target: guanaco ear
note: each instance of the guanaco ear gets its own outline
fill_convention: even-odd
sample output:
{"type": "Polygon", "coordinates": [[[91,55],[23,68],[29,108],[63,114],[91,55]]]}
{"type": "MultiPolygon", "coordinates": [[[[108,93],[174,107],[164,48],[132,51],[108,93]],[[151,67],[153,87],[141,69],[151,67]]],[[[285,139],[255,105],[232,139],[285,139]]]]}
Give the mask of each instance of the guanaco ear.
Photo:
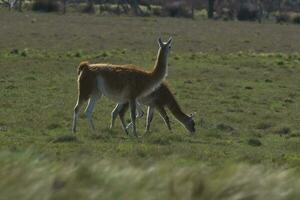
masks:
{"type": "Polygon", "coordinates": [[[172,38],[171,36],[167,42],[168,45],[171,45],[172,39],[172,38]]]}
{"type": "Polygon", "coordinates": [[[163,43],[161,38],[159,36],[158,41],[158,43],[160,47],[163,47],[163,43]]]}

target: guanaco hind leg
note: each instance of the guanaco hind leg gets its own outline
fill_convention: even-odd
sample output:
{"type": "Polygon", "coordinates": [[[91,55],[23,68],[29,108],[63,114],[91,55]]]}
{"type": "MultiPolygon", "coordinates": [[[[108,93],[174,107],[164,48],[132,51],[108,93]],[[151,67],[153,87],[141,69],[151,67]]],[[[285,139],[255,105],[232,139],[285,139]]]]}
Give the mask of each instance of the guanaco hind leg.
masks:
{"type": "Polygon", "coordinates": [[[80,109],[83,103],[83,100],[79,98],[78,98],[77,102],[74,108],[73,119],[72,128],[72,132],[74,133],[76,132],[77,122],[78,117],[80,109]]]}
{"type": "Polygon", "coordinates": [[[89,99],[88,104],[85,110],[85,112],[89,125],[93,132],[95,132],[95,127],[93,122],[92,115],[94,108],[95,105],[98,99],[99,100],[101,98],[101,94],[93,94],[95,95],[91,95],[91,97],[89,99]]]}

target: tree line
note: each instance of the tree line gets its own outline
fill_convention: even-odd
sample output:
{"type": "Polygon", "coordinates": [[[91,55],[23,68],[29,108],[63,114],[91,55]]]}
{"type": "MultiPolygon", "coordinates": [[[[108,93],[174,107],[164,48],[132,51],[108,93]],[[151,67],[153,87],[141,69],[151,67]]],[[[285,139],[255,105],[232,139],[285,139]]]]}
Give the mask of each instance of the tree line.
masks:
{"type": "Polygon", "coordinates": [[[207,18],[216,18],[225,16],[229,19],[241,19],[241,20],[249,18],[250,20],[259,18],[266,17],[272,12],[300,12],[300,0],[0,0],[0,5],[7,7],[10,9],[14,9],[22,11],[24,6],[29,4],[32,8],[39,9],[43,9],[46,11],[55,11],[59,10],[64,13],[68,12],[68,5],[83,5],[87,12],[93,11],[95,6],[99,7],[103,10],[113,11],[120,14],[124,13],[126,14],[130,13],[139,16],[145,16],[149,10],[153,13],[164,14],[170,16],[175,16],[194,17],[195,10],[207,10],[207,18]],[[112,7],[109,5],[115,5],[112,7]]]}

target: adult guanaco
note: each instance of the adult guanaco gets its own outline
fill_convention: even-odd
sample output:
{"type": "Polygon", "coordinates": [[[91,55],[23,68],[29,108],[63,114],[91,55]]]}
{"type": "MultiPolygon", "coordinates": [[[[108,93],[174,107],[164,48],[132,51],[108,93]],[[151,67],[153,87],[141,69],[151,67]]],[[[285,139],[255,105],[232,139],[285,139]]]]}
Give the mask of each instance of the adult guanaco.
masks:
{"type": "MultiPolygon", "coordinates": [[[[148,106],[147,115],[146,132],[149,132],[151,123],[153,118],[154,110],[157,110],[164,121],[169,130],[171,131],[171,128],[169,118],[165,109],[166,106],[178,121],[191,133],[195,133],[195,123],[193,119],[193,114],[187,115],[183,112],[176,100],[174,96],[165,82],[163,82],[158,88],[148,95],[139,99],[139,103],[143,104],[148,106]]],[[[123,128],[128,135],[127,128],[125,124],[124,117],[129,106],[128,102],[125,104],[117,104],[111,114],[112,120],[111,118],[111,123],[110,127],[112,128],[114,125],[116,117],[119,116],[123,128]]]]}
{"type": "Polygon", "coordinates": [[[88,100],[88,104],[85,111],[89,124],[92,130],[95,131],[94,124],[92,118],[92,114],[95,104],[101,97],[103,95],[120,104],[129,103],[131,110],[131,119],[133,127],[133,133],[137,138],[136,129],[136,104],[138,99],[150,93],[162,83],[168,73],[168,69],[167,58],[171,47],[172,37],[165,43],[159,38],[158,40],[159,48],[156,61],[153,70],[149,72],[135,67],[131,65],[116,65],[99,63],[101,64],[91,64],[87,62],[82,62],[78,67],[78,97],[74,109],[72,131],[76,133],[76,124],[80,108],[85,101],[88,100]]]}

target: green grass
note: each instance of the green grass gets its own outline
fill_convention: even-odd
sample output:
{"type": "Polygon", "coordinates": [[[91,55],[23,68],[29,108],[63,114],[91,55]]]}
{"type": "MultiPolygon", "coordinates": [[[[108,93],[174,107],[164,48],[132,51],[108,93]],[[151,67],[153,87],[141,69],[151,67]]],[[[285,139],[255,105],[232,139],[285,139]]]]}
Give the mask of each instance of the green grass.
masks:
{"type": "MultiPolygon", "coordinates": [[[[0,32],[0,192],[2,199],[112,199],[267,199],[298,199],[300,165],[300,116],[298,109],[300,98],[300,69],[299,40],[295,39],[300,30],[298,26],[228,22],[196,21],[183,19],[112,17],[101,17],[72,15],[62,16],[51,14],[11,13],[0,10],[0,26],[4,27],[0,32]],[[98,135],[92,135],[83,114],[78,121],[78,133],[72,135],[70,130],[73,110],[77,95],[76,68],[80,61],[122,63],[133,63],[149,70],[153,65],[157,49],[155,41],[157,34],[155,26],[159,20],[163,36],[174,35],[174,47],[169,58],[169,69],[168,82],[177,99],[185,112],[189,113],[196,112],[196,134],[191,136],[170,114],[173,130],[170,134],[159,116],[155,114],[151,135],[137,139],[125,136],[118,121],[114,130],[109,130],[110,115],[115,103],[105,98],[97,103],[94,115],[98,135]],[[261,37],[251,38],[250,29],[261,33],[261,37]]],[[[144,118],[138,121],[138,134],[142,137],[145,124],[144,118]]]]}

